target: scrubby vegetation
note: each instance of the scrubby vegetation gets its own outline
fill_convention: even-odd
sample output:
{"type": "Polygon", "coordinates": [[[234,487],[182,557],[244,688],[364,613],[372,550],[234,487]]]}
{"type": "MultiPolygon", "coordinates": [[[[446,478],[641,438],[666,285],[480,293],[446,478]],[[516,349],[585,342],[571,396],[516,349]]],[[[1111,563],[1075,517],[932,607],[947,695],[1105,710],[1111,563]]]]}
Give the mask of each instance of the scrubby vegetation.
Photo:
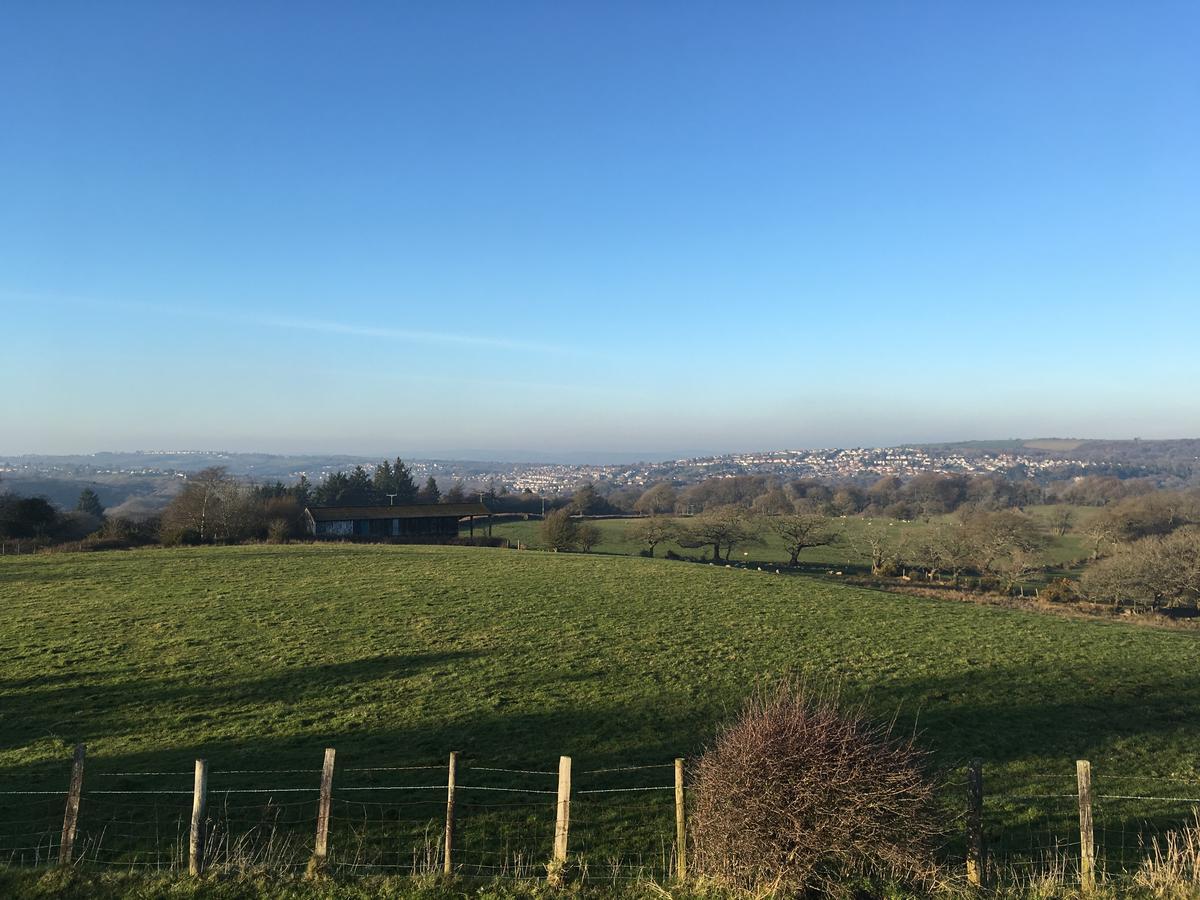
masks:
{"type": "Polygon", "coordinates": [[[751,892],[834,893],[846,885],[861,881],[879,886],[893,882],[929,886],[937,880],[934,853],[941,836],[927,754],[912,738],[898,735],[888,723],[874,722],[860,710],[841,705],[836,693],[801,682],[784,682],[755,695],[701,756],[695,765],[692,819],[695,869],[715,883],[751,892]]]}

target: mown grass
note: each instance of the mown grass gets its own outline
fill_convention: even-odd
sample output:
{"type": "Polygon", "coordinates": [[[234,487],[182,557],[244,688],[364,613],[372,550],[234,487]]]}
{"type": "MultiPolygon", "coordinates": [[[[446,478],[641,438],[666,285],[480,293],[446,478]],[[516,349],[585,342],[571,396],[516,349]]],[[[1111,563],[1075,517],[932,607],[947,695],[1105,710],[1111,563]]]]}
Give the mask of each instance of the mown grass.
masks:
{"type": "MultiPolygon", "coordinates": [[[[1075,758],[1091,758],[1101,787],[1105,778],[1169,777],[1188,786],[1200,780],[1196,635],[889,594],[799,577],[626,557],[469,548],[353,545],[300,545],[181,549],[0,558],[0,788],[64,783],[72,744],[88,744],[90,786],[105,772],[186,771],[196,757],[209,759],[212,791],[231,784],[312,785],[315,774],[222,780],[223,769],[319,769],[324,746],[337,747],[339,768],[441,764],[450,750],[462,750],[465,764],[552,771],[559,754],[573,755],[577,772],[695,755],[756,682],[796,670],[840,682],[847,697],[920,732],[944,770],[977,756],[986,760],[988,791],[1071,792],[1075,758]]],[[[670,795],[646,793],[625,811],[580,808],[579,842],[600,857],[659,852],[670,837],[670,795]]],[[[987,811],[999,844],[1042,829],[1049,807],[996,800],[987,811]]],[[[477,770],[468,782],[553,788],[551,776],[489,776],[477,770]]],[[[546,803],[520,823],[548,851],[552,812],[546,803]]],[[[1101,811],[1101,827],[1134,834],[1135,816],[1116,804],[1101,811]]],[[[576,788],[629,784],[609,775],[577,776],[576,788]]],[[[382,784],[386,775],[338,775],[341,784],[382,784]]],[[[638,785],[670,784],[668,770],[651,770],[638,785]]],[[[494,836],[499,810],[479,810],[479,822],[494,836]]],[[[1049,801],[1059,821],[1071,822],[1071,802],[1049,801]]],[[[16,815],[17,801],[5,797],[0,817],[16,815]]],[[[186,791],[190,776],[169,782],[186,791]]]]}

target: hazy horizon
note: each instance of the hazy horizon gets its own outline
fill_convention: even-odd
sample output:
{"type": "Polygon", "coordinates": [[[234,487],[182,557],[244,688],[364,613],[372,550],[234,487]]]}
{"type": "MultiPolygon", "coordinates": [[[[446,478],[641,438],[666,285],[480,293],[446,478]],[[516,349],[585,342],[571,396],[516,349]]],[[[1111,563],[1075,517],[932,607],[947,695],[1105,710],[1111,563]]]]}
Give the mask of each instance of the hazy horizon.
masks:
{"type": "Polygon", "coordinates": [[[412,460],[438,460],[450,462],[486,462],[516,464],[612,465],[626,463],[649,462],[657,463],[676,459],[716,457],[742,453],[863,448],[886,448],[904,446],[934,446],[943,444],[990,443],[1044,441],[1200,440],[1178,435],[1159,438],[1144,438],[1140,436],[1068,436],[1042,435],[1038,436],[917,440],[875,444],[836,443],[813,445],[767,445],[671,452],[584,449],[557,453],[541,450],[468,448],[456,449],[381,449],[377,451],[308,449],[280,450],[257,448],[182,446],[112,448],[60,453],[33,451],[16,453],[0,451],[0,458],[39,457],[87,457],[105,454],[124,454],[223,453],[245,455],[379,459],[397,457],[412,460]]]}
{"type": "Polygon", "coordinates": [[[0,445],[10,452],[89,452],[102,446],[211,446],[365,454],[459,452],[678,456],[785,447],[875,446],[1044,434],[1116,434],[1149,438],[1200,432],[1200,253],[1200,8],[1188,3],[885,7],[688,4],[356,5],[352,10],[266,5],[226,8],[135,3],[114,7],[28,5],[11,10],[0,43],[3,203],[0,207],[0,445]]]}

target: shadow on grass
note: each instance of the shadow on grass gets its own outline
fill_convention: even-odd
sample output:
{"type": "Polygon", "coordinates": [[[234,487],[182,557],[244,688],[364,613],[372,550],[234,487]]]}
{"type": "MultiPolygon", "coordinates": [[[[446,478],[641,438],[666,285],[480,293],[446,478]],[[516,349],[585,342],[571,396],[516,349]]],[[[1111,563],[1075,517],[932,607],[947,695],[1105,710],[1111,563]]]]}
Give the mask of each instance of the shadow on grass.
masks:
{"type": "MultiPolygon", "coordinates": [[[[3,720],[5,741],[16,745],[44,735],[48,726],[87,695],[94,713],[84,718],[86,733],[63,735],[65,741],[102,741],[138,725],[139,713],[155,703],[172,703],[182,715],[211,716],[217,725],[225,704],[277,703],[282,696],[297,707],[312,705],[313,715],[293,724],[306,728],[305,734],[240,736],[214,731],[211,738],[140,752],[96,755],[89,761],[84,785],[89,815],[95,814],[104,798],[88,801],[88,791],[107,786],[126,790],[171,788],[186,796],[192,759],[208,759],[212,792],[231,787],[314,787],[325,746],[338,748],[337,787],[437,783],[445,772],[365,773],[357,770],[374,766],[444,765],[449,750],[461,751],[460,784],[516,784],[552,792],[558,755],[572,755],[576,765],[575,790],[668,786],[672,758],[698,754],[730,707],[717,697],[694,706],[654,698],[626,704],[600,699],[586,705],[532,708],[516,702],[488,712],[464,703],[463,714],[406,724],[360,727],[332,723],[323,730],[321,698],[338,690],[443,669],[447,670],[477,654],[453,653],[379,656],[337,664],[304,667],[237,684],[192,684],[179,677],[97,688],[63,679],[34,695],[27,715],[3,720]],[[178,772],[172,780],[126,776],[113,781],[111,772],[178,772]],[[537,775],[491,775],[479,766],[503,766],[533,770],[537,775]],[[622,776],[592,770],[631,765],[660,766],[622,776]],[[300,773],[233,776],[244,769],[299,769],[300,773]]],[[[875,687],[866,698],[873,712],[886,716],[898,708],[897,729],[918,731],[943,772],[976,755],[986,761],[989,791],[996,791],[986,822],[998,850],[1015,860],[1035,854],[1039,848],[1077,839],[1073,805],[1056,794],[1072,791],[1073,759],[1091,758],[1103,778],[1105,749],[1116,739],[1173,736],[1186,743],[1190,731],[1177,713],[1200,701],[1200,689],[1187,682],[1122,683],[1110,678],[1092,689],[1084,672],[1072,681],[1060,670],[1046,670],[1047,688],[1038,697],[1020,697],[1005,689],[1039,674],[1011,669],[986,668],[949,677],[898,680],[875,687]],[[1046,799],[1011,805],[1004,798],[1013,788],[990,774],[1032,760],[1055,773],[1060,781],[1036,786],[1046,799]],[[1057,682],[1071,685],[1072,691],[1053,689],[1057,682]]],[[[1104,829],[1135,845],[1152,835],[1187,822],[1186,808],[1105,809],[1104,829]]],[[[60,763],[8,768],[2,774],[8,786],[25,776],[66,783],[70,763],[65,754],[60,763]]],[[[628,826],[645,831],[647,847],[657,840],[670,800],[664,793],[660,809],[628,826]]],[[[1124,847],[1100,850],[1105,860],[1131,865],[1137,856],[1124,847]]],[[[504,821],[505,810],[480,811],[479,825],[504,821]]],[[[21,809],[9,802],[0,819],[16,818],[21,809]]],[[[947,808],[953,815],[956,788],[948,786],[947,808]]],[[[962,844],[951,834],[948,855],[959,853],[962,844]]],[[[531,827],[540,836],[547,806],[531,827]]],[[[449,677],[445,690],[458,689],[449,677]]]]}
{"type": "MultiPolygon", "coordinates": [[[[289,668],[261,678],[222,682],[192,680],[185,674],[112,683],[94,683],[96,675],[111,679],[114,673],[83,671],[1,681],[0,687],[8,699],[9,714],[0,721],[1,748],[17,747],[57,733],[70,743],[102,739],[140,725],[159,708],[171,710],[188,722],[216,720],[231,707],[275,704],[281,701],[297,706],[333,692],[385,680],[399,680],[427,671],[450,671],[455,665],[479,655],[466,650],[434,653],[377,656],[343,662],[289,668]],[[20,701],[20,715],[12,715],[20,701]],[[71,734],[61,734],[69,723],[71,734]]],[[[313,704],[313,719],[320,714],[320,704],[313,704]]]]}

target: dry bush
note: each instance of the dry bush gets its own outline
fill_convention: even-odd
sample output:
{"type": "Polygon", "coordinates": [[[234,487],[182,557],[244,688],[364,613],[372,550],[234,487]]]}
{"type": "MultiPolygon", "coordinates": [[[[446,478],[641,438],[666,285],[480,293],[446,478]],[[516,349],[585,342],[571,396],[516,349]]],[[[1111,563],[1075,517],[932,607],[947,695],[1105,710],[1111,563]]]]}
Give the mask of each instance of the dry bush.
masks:
{"type": "Polygon", "coordinates": [[[1194,823],[1179,830],[1168,831],[1163,840],[1154,839],[1149,856],[1143,862],[1135,877],[1135,883],[1149,892],[1151,896],[1165,898],[1192,898],[1200,896],[1200,810],[1193,810],[1194,823]]]}
{"type": "Polygon", "coordinates": [[[282,544],[287,543],[292,533],[292,525],[285,519],[281,518],[277,518],[272,520],[268,523],[267,530],[267,542],[274,544],[282,544]]]}
{"type": "Polygon", "coordinates": [[[936,876],[932,856],[938,833],[934,811],[934,785],[925,772],[929,756],[910,739],[897,736],[890,724],[873,722],[861,709],[844,707],[836,693],[788,681],[754,696],[696,763],[692,824],[696,872],[730,888],[759,891],[765,888],[790,892],[843,890],[852,879],[882,877],[922,881],[936,876]]]}

